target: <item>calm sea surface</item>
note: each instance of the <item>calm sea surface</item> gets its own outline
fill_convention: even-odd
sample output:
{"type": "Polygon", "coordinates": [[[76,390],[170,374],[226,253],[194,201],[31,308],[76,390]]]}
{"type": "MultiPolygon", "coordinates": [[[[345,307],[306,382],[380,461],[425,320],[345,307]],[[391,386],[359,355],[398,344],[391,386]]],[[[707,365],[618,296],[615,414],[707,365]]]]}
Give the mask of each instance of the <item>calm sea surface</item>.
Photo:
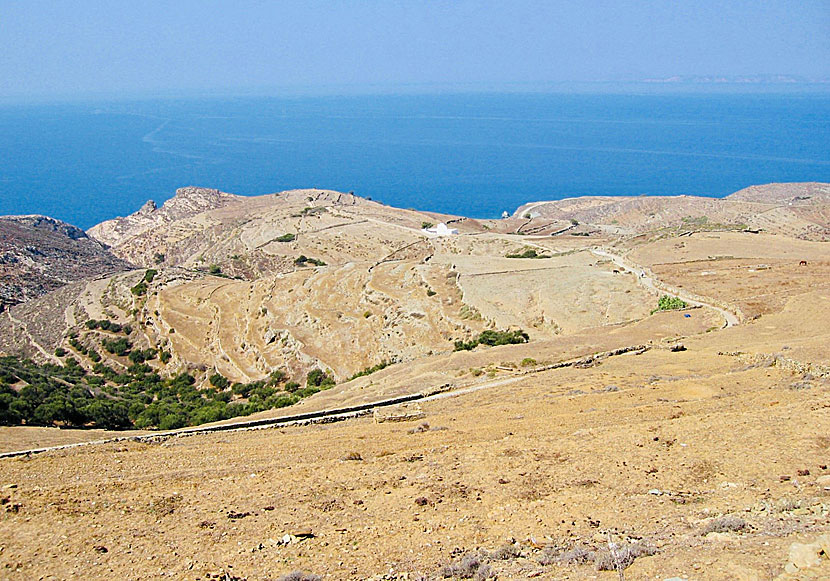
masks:
{"type": "Polygon", "coordinates": [[[248,196],[302,187],[316,187],[350,191],[391,205],[480,217],[495,217],[526,202],[582,195],[695,194],[723,196],[749,185],[785,181],[830,181],[830,95],[700,95],[674,96],[590,95],[444,95],[307,98],[288,99],[266,98],[102,102],[0,107],[0,214],[44,213],[87,228],[103,220],[135,211],[149,198],[161,204],[180,187],[194,184],[248,196]]]}

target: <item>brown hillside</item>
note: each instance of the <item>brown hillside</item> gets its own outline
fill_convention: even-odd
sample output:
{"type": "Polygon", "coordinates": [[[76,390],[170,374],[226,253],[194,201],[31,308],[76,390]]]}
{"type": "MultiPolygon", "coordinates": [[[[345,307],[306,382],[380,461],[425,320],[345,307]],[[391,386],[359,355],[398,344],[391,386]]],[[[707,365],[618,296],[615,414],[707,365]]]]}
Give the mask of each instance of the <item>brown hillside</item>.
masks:
{"type": "MultiPolygon", "coordinates": [[[[300,382],[311,367],[331,369],[339,383],[290,407],[258,413],[248,419],[263,420],[422,393],[419,401],[375,410],[379,419],[397,415],[404,421],[375,421],[370,414],[338,422],[117,441],[0,459],[0,570],[4,578],[275,579],[298,569],[330,579],[599,579],[814,580],[830,578],[830,278],[825,184],[752,187],[722,201],[699,198],[591,198],[529,204],[508,220],[453,222],[460,234],[439,239],[423,235],[420,224],[437,216],[392,208],[343,194],[312,189],[234,201],[124,236],[113,251],[150,267],[158,243],[166,257],[143,293],[129,290],[146,278],[144,269],[69,285],[0,315],[0,351],[16,349],[47,360],[72,330],[84,344],[100,342],[104,332],[84,330],[83,320],[105,318],[134,326],[131,341],[170,352],[169,362],[148,362],[161,375],[189,369],[203,388],[213,370],[241,382],[281,369],[300,382]],[[453,339],[470,339],[485,329],[527,330],[529,343],[453,351],[453,339]],[[688,302],[683,310],[653,311],[664,293],[688,302]],[[347,381],[353,373],[387,359],[394,365],[347,381]],[[301,254],[326,264],[295,261],[301,254]]],[[[0,429],[0,449],[7,451],[131,434],[26,427],[0,429]]],[[[100,351],[114,368],[129,362],[100,351]]]]}

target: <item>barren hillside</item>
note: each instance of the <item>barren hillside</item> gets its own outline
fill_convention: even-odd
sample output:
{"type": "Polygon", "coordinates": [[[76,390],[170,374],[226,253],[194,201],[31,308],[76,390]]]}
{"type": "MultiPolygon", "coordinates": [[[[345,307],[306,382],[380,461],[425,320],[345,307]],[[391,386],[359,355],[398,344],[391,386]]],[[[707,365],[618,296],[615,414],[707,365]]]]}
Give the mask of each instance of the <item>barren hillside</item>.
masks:
{"type": "Polygon", "coordinates": [[[55,219],[35,215],[31,216],[0,216],[0,311],[11,305],[18,304],[42,295],[67,283],[133,268],[129,263],[114,256],[100,243],[90,238],[80,229],[55,219]]]}
{"type": "MultiPolygon", "coordinates": [[[[233,406],[256,400],[255,379],[288,391],[288,378],[302,384],[316,368],[331,372],[334,384],[287,407],[263,410],[247,418],[258,422],[409,396],[414,401],[333,423],[123,440],[0,460],[2,565],[6,578],[91,578],[274,579],[298,569],[330,579],[408,580],[454,578],[799,580],[830,578],[830,354],[830,252],[825,237],[828,185],[798,184],[752,187],[724,200],[693,198],[578,199],[529,204],[505,221],[475,221],[390,208],[343,193],[304,190],[254,198],[222,197],[164,220],[129,218],[119,226],[112,250],[146,268],[69,285],[0,315],[0,352],[22,351],[40,360],[67,363],[71,356],[92,377],[102,369],[91,354],[118,371],[93,382],[117,399],[140,383],[129,369],[170,377],[186,371],[195,379],[191,397],[223,395],[233,406]],[[123,339],[161,356],[137,363],[105,347],[123,339]],[[420,227],[439,220],[456,220],[457,235],[429,238],[420,227]],[[522,329],[530,341],[494,346],[481,338],[507,336],[522,329]]],[[[1,451],[119,436],[132,433],[7,426],[0,430],[1,451]]]]}
{"type": "Polygon", "coordinates": [[[546,232],[560,227],[563,222],[574,221],[582,225],[584,229],[594,229],[618,235],[629,235],[669,229],[682,232],[703,229],[761,230],[769,233],[782,234],[802,239],[824,241],[830,239],[830,185],[820,183],[772,184],[747,188],[721,199],[691,196],[585,197],[546,202],[542,201],[523,205],[514,214],[513,219],[526,219],[526,229],[546,232]]]}

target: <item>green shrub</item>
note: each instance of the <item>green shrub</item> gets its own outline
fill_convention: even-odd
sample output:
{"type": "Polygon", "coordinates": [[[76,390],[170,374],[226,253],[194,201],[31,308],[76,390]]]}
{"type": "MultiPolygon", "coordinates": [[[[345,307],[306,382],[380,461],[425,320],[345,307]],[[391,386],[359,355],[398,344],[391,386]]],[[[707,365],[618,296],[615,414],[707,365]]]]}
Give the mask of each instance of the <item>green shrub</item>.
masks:
{"type": "Polygon", "coordinates": [[[275,369],[270,373],[269,378],[269,385],[277,385],[282,383],[286,380],[288,376],[283,370],[279,369],[275,369]]]}
{"type": "Polygon", "coordinates": [[[454,341],[454,351],[467,351],[472,350],[478,345],[478,341],[474,339],[475,340],[468,341],[458,340],[454,341]]]}
{"type": "Polygon", "coordinates": [[[301,255],[293,261],[297,266],[306,266],[307,264],[311,264],[315,266],[325,266],[326,264],[325,262],[319,259],[311,258],[305,256],[305,255],[301,255]]]}
{"type": "Polygon", "coordinates": [[[115,340],[104,339],[101,344],[107,352],[120,356],[127,354],[132,346],[129,340],[125,338],[120,338],[115,340]]]}
{"type": "Polygon", "coordinates": [[[226,389],[230,384],[229,380],[220,374],[218,373],[213,373],[209,378],[210,384],[222,390],[226,389]]]}
{"type": "Polygon", "coordinates": [[[461,340],[455,340],[454,345],[454,351],[470,350],[474,349],[477,345],[482,344],[492,346],[525,343],[529,340],[528,334],[520,329],[513,331],[506,331],[486,330],[479,334],[475,339],[466,342],[461,340]]]}
{"type": "Polygon", "coordinates": [[[332,386],[335,384],[335,380],[326,372],[318,368],[315,368],[308,372],[306,383],[308,387],[313,387],[324,388],[332,386]]]}
{"type": "Polygon", "coordinates": [[[141,296],[147,293],[147,286],[146,282],[143,280],[134,286],[130,288],[133,295],[137,296],[141,296]]]}
{"type": "Polygon", "coordinates": [[[156,350],[152,348],[147,348],[149,349],[141,350],[139,349],[131,351],[129,354],[129,359],[134,363],[143,363],[144,361],[151,360],[155,358],[157,354],[156,350]]]}
{"type": "Polygon", "coordinates": [[[526,343],[529,339],[528,334],[520,329],[513,331],[504,331],[486,330],[481,333],[478,338],[478,343],[493,346],[512,344],[526,343]]]}
{"type": "Polygon", "coordinates": [[[662,295],[659,299],[657,308],[651,311],[652,314],[659,311],[674,310],[683,309],[688,307],[687,303],[678,297],[672,297],[668,295],[662,295]]]}
{"type": "Polygon", "coordinates": [[[381,362],[373,366],[365,368],[361,371],[357,372],[347,379],[348,381],[364,376],[374,373],[383,369],[392,364],[386,360],[382,360],[381,362]]]}
{"type": "Polygon", "coordinates": [[[537,253],[536,249],[531,248],[525,250],[521,253],[507,254],[506,258],[523,259],[544,259],[549,258],[552,256],[537,253]]]}
{"type": "Polygon", "coordinates": [[[292,233],[287,233],[275,238],[275,241],[280,242],[291,242],[295,240],[296,239],[296,235],[292,233]]]}
{"type": "Polygon", "coordinates": [[[212,275],[219,275],[223,272],[220,266],[216,264],[211,264],[208,269],[208,273],[212,275]]]}

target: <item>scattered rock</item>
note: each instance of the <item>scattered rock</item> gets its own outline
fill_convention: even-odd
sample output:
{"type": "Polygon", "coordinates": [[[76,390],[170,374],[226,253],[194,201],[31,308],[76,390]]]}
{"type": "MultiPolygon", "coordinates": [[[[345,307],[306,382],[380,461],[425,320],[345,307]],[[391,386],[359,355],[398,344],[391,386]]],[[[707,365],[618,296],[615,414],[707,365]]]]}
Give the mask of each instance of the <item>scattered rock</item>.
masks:
{"type": "Polygon", "coordinates": [[[245,518],[253,514],[250,512],[239,512],[231,510],[227,513],[227,517],[232,520],[237,520],[245,518]]]}
{"type": "Polygon", "coordinates": [[[108,551],[107,547],[103,545],[96,545],[92,548],[98,553],[107,553],[108,551]]]}
{"type": "Polygon", "coordinates": [[[823,552],[822,546],[818,543],[802,544],[804,543],[792,543],[789,548],[789,562],[797,569],[803,569],[820,565],[821,561],[821,555],[823,552]]]}

